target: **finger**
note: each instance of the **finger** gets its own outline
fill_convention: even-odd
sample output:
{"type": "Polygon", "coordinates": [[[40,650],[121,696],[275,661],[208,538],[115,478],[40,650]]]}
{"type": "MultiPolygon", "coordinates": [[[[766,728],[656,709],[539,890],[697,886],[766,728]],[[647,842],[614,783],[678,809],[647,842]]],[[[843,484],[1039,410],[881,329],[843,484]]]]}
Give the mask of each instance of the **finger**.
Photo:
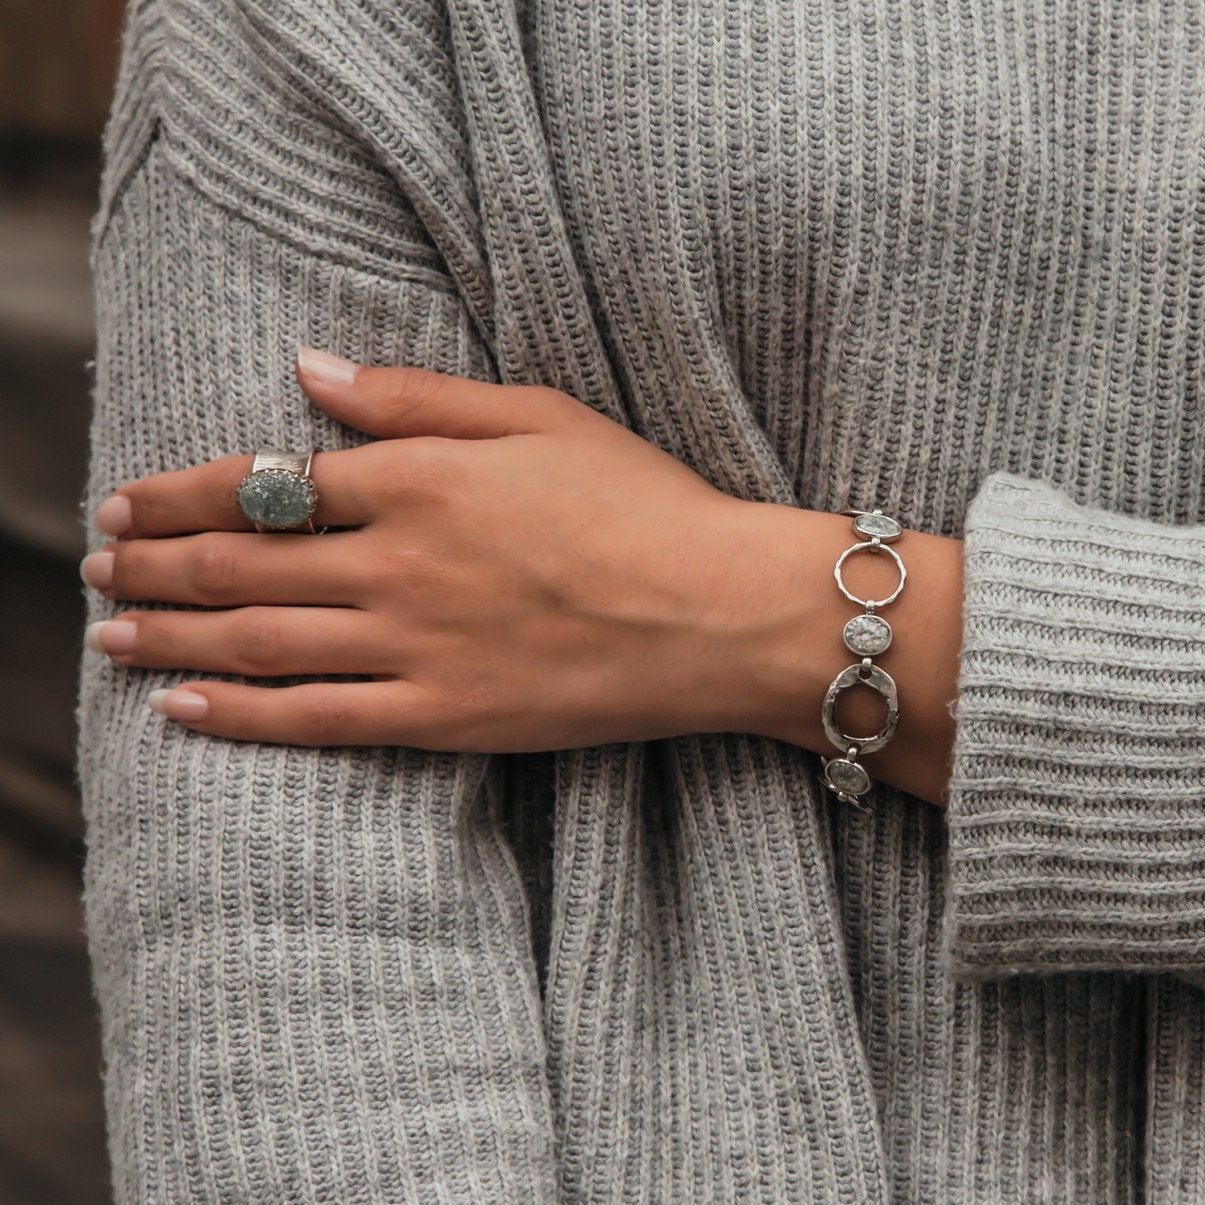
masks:
{"type": "Polygon", "coordinates": [[[347,425],[378,436],[393,438],[427,435],[466,439],[487,438],[552,430],[576,409],[587,413],[589,409],[566,393],[544,386],[503,385],[442,373],[417,366],[373,367],[360,365],[305,346],[298,353],[296,369],[299,384],[324,411],[347,425]]]}
{"type": "MultiPolygon", "coordinates": [[[[253,531],[255,525],[238,509],[237,494],[239,485],[251,471],[254,456],[234,454],[188,469],[153,475],[123,485],[100,505],[93,520],[99,532],[128,539],[166,536],[205,531],[253,531]]],[[[357,527],[371,521],[377,513],[361,485],[369,478],[365,472],[380,453],[370,447],[327,452],[317,450],[311,461],[310,474],[319,495],[313,521],[316,526],[357,527]]]]}
{"type": "Polygon", "coordinates": [[[375,617],[356,609],[252,606],[217,612],[127,612],[88,627],[85,640],[88,649],[108,655],[116,664],[149,668],[203,671],[254,677],[332,674],[374,675],[387,672],[397,658],[375,617]]]}
{"type": "Polygon", "coordinates": [[[363,566],[371,563],[364,532],[348,531],[319,536],[212,532],[170,539],[119,541],[85,560],[85,574],[108,598],[223,607],[255,605],[357,606],[369,593],[363,566]],[[114,559],[107,565],[95,566],[107,554],[114,559]]]}
{"type": "Polygon", "coordinates": [[[283,687],[258,687],[216,682],[188,682],[168,691],[154,691],[148,701],[151,708],[202,733],[239,740],[308,746],[415,744],[419,748],[433,747],[422,743],[424,691],[412,683],[396,680],[385,682],[349,683],[314,683],[283,687]]]}

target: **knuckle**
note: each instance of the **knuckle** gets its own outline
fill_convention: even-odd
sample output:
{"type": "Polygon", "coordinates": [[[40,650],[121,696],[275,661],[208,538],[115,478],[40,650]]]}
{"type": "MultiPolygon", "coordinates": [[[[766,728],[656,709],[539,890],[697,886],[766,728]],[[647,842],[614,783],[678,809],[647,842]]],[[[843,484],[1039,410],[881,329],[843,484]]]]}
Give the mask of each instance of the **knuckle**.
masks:
{"type": "Polygon", "coordinates": [[[411,545],[391,548],[376,559],[375,563],[369,570],[374,587],[388,596],[395,597],[400,589],[407,590],[430,591],[443,581],[447,570],[446,562],[428,549],[411,545]]]}
{"type": "Polygon", "coordinates": [[[529,386],[529,403],[537,413],[539,426],[549,429],[561,429],[566,426],[596,418],[596,413],[590,407],[581,403],[570,394],[550,386],[542,385],[529,386]]]}
{"type": "Polygon", "coordinates": [[[573,434],[586,434],[600,417],[599,413],[569,394],[549,386],[532,385],[527,394],[527,408],[534,413],[534,421],[538,429],[573,434]]]}
{"type": "Polygon", "coordinates": [[[374,493],[387,502],[395,505],[405,503],[413,494],[413,483],[412,476],[407,467],[394,461],[380,470],[373,482],[374,493]]]}
{"type": "Polygon", "coordinates": [[[329,695],[322,694],[304,704],[300,718],[300,725],[310,743],[321,745],[339,743],[347,734],[350,717],[347,708],[329,695]]]}
{"type": "Polygon", "coordinates": [[[392,370],[386,402],[393,420],[407,426],[426,410],[438,404],[448,384],[438,372],[431,372],[411,363],[392,370]]]}
{"type": "Polygon", "coordinates": [[[285,634],[280,624],[261,615],[252,615],[236,621],[230,639],[230,649],[236,672],[248,676],[266,676],[279,673],[284,665],[286,650],[285,634]]]}
{"type": "Polygon", "coordinates": [[[530,396],[533,401],[551,411],[555,411],[567,408],[569,402],[573,400],[570,395],[554,387],[540,384],[535,384],[527,387],[530,396]]]}
{"type": "Polygon", "coordinates": [[[219,604],[227,601],[231,595],[237,572],[237,563],[232,548],[223,541],[203,540],[196,548],[191,558],[190,569],[190,580],[198,598],[205,603],[219,604]]]}
{"type": "Polygon", "coordinates": [[[397,456],[383,472],[383,490],[391,499],[410,500],[417,498],[435,500],[446,493],[453,478],[454,462],[452,451],[447,445],[452,441],[430,436],[414,436],[404,440],[404,454],[397,456]]]}
{"type": "Polygon", "coordinates": [[[391,405],[399,416],[409,417],[439,402],[447,385],[445,378],[440,374],[415,365],[397,367],[393,383],[391,405]]]}
{"type": "Polygon", "coordinates": [[[495,752],[501,717],[496,701],[489,690],[475,683],[465,682],[462,687],[443,694],[438,705],[432,708],[434,715],[430,725],[432,736],[439,741],[440,747],[461,752],[495,752]]]}
{"type": "Polygon", "coordinates": [[[417,436],[406,440],[405,468],[411,480],[411,488],[428,493],[439,493],[445,488],[452,476],[455,463],[451,441],[434,436],[417,436]]]}

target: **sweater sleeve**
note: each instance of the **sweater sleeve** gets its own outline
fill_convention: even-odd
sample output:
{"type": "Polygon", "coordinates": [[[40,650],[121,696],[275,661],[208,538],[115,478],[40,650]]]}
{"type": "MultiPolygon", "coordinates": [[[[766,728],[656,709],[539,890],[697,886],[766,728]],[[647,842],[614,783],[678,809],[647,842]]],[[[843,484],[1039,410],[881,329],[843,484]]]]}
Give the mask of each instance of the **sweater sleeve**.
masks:
{"type": "Polygon", "coordinates": [[[1074,970],[1173,971],[1200,985],[1205,977],[1205,525],[1172,525],[1078,504],[1050,484],[999,470],[984,479],[968,511],[964,536],[964,611],[954,753],[948,796],[950,886],[944,920],[946,957],[954,973],[964,979],[1074,970]]]}
{"type": "MultiPolygon", "coordinates": [[[[115,1201],[553,1201],[556,1189],[545,1052],[526,898],[499,820],[499,759],[398,748],[311,749],[222,741],[164,722],[145,707],[149,692],[179,679],[168,672],[123,669],[85,653],[79,701],[79,770],[87,824],[86,919],[101,1021],[115,1201]]],[[[436,250],[398,188],[351,136],[264,71],[221,4],[170,6],[141,3],[132,9],[93,244],[98,337],[87,513],[125,480],[263,446],[339,448],[358,438],[306,404],[291,374],[300,341],[376,364],[405,362],[491,380],[491,360],[436,250]]],[[[92,594],[89,620],[109,617],[113,605],[92,594]]]]}

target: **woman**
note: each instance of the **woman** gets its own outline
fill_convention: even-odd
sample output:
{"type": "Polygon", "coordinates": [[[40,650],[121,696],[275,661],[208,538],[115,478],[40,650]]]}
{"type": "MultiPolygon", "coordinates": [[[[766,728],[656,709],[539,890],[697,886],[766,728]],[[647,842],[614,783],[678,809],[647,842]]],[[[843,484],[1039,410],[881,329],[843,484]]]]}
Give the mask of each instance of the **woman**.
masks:
{"type": "Polygon", "coordinates": [[[103,532],[85,566],[96,621],[83,674],[81,764],[89,826],[88,923],[106,1039],[111,1142],[118,1200],[393,1201],[1191,1201],[1205,1198],[1205,758],[1202,719],[1205,422],[1201,422],[1203,29],[1196,0],[955,6],[656,4],[144,0],[131,11],[94,246],[101,323],[89,511],[103,532]],[[890,724],[864,689],[822,715],[829,682],[858,658],[841,639],[853,599],[880,601],[893,641],[870,661],[898,687],[898,729],[862,758],[857,739],[890,724]],[[318,508],[275,532],[240,489],[264,450],[281,449],[318,508]],[[882,511],[904,529],[877,546],[844,511],[882,511]],[[870,790],[834,792],[829,759],[865,766],[870,790]]]}

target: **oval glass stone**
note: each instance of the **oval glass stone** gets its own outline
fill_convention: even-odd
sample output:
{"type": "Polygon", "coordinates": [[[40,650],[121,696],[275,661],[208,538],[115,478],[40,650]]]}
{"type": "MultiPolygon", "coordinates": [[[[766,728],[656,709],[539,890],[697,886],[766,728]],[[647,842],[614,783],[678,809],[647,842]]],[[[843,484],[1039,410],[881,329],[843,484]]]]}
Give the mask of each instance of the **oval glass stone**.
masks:
{"type": "Polygon", "coordinates": [[[892,539],[901,535],[903,530],[902,525],[892,517],[878,514],[865,514],[854,517],[853,522],[854,529],[859,533],[871,537],[877,536],[881,539],[892,539]]]}
{"type": "Polygon", "coordinates": [[[852,651],[864,656],[874,656],[888,648],[892,638],[892,632],[888,623],[877,615],[866,614],[854,617],[845,626],[843,634],[845,644],[852,651]]]}
{"type": "Polygon", "coordinates": [[[868,790],[871,784],[869,776],[863,767],[844,758],[836,758],[826,763],[825,772],[831,787],[858,796],[868,790]]]}
{"type": "Polygon", "coordinates": [[[282,529],[290,528],[303,524],[312,516],[317,504],[317,491],[311,481],[292,471],[280,469],[264,469],[251,474],[243,480],[239,487],[237,497],[239,508],[248,519],[267,528],[282,529]]]}

